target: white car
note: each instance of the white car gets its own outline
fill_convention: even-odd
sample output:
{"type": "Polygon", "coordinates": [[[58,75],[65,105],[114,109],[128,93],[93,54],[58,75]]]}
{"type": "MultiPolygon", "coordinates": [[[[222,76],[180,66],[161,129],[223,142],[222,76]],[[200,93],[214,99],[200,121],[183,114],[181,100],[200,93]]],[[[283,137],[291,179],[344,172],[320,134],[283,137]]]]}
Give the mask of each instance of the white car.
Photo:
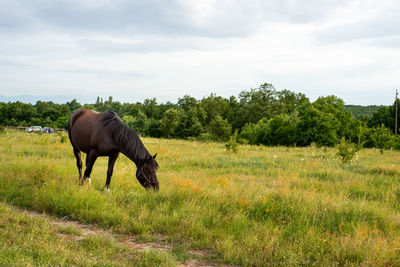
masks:
{"type": "Polygon", "coordinates": [[[35,132],[42,131],[42,127],[40,126],[33,126],[26,128],[25,131],[30,133],[35,132]]]}

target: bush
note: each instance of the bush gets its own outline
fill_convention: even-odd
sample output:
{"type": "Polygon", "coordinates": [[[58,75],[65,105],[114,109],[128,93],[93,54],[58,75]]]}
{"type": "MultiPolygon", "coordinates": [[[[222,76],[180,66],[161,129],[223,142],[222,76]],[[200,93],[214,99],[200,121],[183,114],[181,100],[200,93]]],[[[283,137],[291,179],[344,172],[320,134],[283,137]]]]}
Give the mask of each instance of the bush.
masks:
{"type": "Polygon", "coordinates": [[[0,134],[5,134],[6,132],[6,128],[4,126],[0,126],[0,134]]]}
{"type": "Polygon", "coordinates": [[[248,123],[244,125],[239,136],[238,141],[243,144],[250,144],[255,145],[253,144],[258,144],[256,126],[256,124],[252,123],[248,123]]]}
{"type": "Polygon", "coordinates": [[[390,129],[386,128],[382,123],[382,125],[371,129],[370,135],[369,137],[371,141],[373,147],[381,149],[382,152],[383,150],[384,149],[390,149],[394,147],[395,147],[395,139],[393,134],[390,129]]]}
{"type": "Polygon", "coordinates": [[[58,133],[57,131],[57,134],[60,138],[60,142],[62,143],[66,143],[67,141],[67,137],[63,132],[59,131],[58,133]]]}
{"type": "Polygon", "coordinates": [[[238,148],[237,139],[238,134],[237,129],[232,136],[230,136],[229,140],[225,145],[225,146],[228,151],[231,150],[232,150],[232,152],[236,153],[238,152],[238,148]]]}
{"type": "Polygon", "coordinates": [[[200,134],[199,136],[197,136],[196,140],[200,142],[210,142],[212,141],[212,137],[210,133],[204,133],[200,134]]]}
{"type": "Polygon", "coordinates": [[[343,137],[341,140],[341,142],[337,145],[338,149],[338,153],[337,154],[340,158],[342,162],[343,163],[347,163],[351,162],[351,161],[356,154],[361,148],[361,146],[350,142],[343,137]]]}

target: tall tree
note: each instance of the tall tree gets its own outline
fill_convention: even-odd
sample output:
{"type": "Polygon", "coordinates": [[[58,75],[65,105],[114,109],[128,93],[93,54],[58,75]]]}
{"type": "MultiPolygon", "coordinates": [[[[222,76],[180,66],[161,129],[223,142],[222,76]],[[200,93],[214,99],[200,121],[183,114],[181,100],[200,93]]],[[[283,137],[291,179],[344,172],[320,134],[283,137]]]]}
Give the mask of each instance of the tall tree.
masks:
{"type": "Polygon", "coordinates": [[[164,114],[163,118],[162,118],[160,123],[161,131],[169,138],[171,138],[171,134],[173,134],[175,130],[178,126],[180,121],[180,114],[176,109],[172,108],[169,108],[164,114]]]}

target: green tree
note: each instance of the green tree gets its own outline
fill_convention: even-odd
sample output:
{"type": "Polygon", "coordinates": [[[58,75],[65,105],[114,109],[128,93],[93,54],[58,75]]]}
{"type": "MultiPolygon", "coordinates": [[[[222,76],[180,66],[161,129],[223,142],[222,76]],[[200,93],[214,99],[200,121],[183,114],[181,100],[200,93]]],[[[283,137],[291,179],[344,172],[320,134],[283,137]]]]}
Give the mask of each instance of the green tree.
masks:
{"type": "Polygon", "coordinates": [[[313,104],[314,107],[325,114],[329,114],[332,115],[335,121],[336,133],[339,138],[344,137],[347,139],[351,138],[351,128],[354,118],[350,111],[346,111],[343,100],[335,96],[331,95],[326,97],[319,97],[313,104]]]}
{"type": "Polygon", "coordinates": [[[255,144],[259,144],[256,129],[256,124],[254,123],[248,123],[244,125],[238,137],[238,139],[239,143],[243,143],[255,145],[255,144]]]}
{"type": "MultiPolygon", "coordinates": [[[[395,113],[396,107],[394,102],[393,105],[389,106],[383,106],[379,107],[377,111],[371,117],[368,122],[368,126],[372,128],[375,127],[379,127],[383,124],[385,127],[390,129],[394,134],[395,130],[395,113]]],[[[398,133],[399,131],[400,128],[398,128],[398,133]]],[[[398,127],[400,127],[400,126],[399,124],[398,127]]]]}
{"type": "Polygon", "coordinates": [[[145,99],[143,103],[143,111],[145,115],[149,118],[156,118],[156,117],[158,114],[158,109],[157,102],[155,98],[150,98],[152,99],[145,99]]]}
{"type": "Polygon", "coordinates": [[[278,115],[268,121],[264,131],[259,134],[260,138],[260,142],[266,145],[274,146],[278,145],[289,146],[295,145],[297,140],[295,134],[297,126],[298,119],[295,114],[289,115],[284,115],[278,115]]]}
{"type": "Polygon", "coordinates": [[[233,128],[240,128],[249,122],[256,123],[264,118],[270,119],[282,114],[290,114],[296,111],[300,107],[306,104],[309,104],[309,101],[304,94],[297,94],[288,90],[277,91],[273,85],[268,83],[264,83],[258,88],[251,89],[248,91],[242,91],[239,95],[239,104],[236,109],[235,115],[232,119],[233,128]]]}
{"type": "Polygon", "coordinates": [[[130,115],[126,115],[122,117],[122,120],[134,131],[139,134],[143,135],[147,135],[148,133],[149,121],[147,117],[140,109],[136,117],[134,117],[130,115]]]}
{"type": "Polygon", "coordinates": [[[314,142],[321,146],[331,146],[335,145],[338,141],[337,128],[338,130],[339,122],[335,118],[333,114],[321,111],[313,106],[314,105],[310,105],[299,111],[299,121],[297,125],[296,132],[297,133],[296,140],[298,145],[305,146],[309,145],[314,142]]]}
{"type": "Polygon", "coordinates": [[[147,135],[148,125],[148,119],[146,115],[140,110],[138,113],[136,118],[135,118],[133,127],[134,131],[143,135],[147,135]]]}
{"type": "Polygon", "coordinates": [[[203,98],[200,102],[200,107],[205,111],[206,115],[205,123],[208,125],[217,115],[219,115],[223,118],[227,118],[228,111],[229,107],[228,101],[225,99],[212,93],[210,96],[203,98]]]}
{"type": "Polygon", "coordinates": [[[78,100],[74,99],[70,102],[67,102],[66,105],[70,108],[68,109],[72,112],[74,112],[80,108],[81,108],[82,105],[78,102],[76,101],[78,100]]]}
{"type": "Polygon", "coordinates": [[[98,96],[97,97],[96,101],[94,105],[94,106],[96,110],[97,111],[101,112],[106,110],[102,107],[104,106],[103,99],[98,96]]]}
{"type": "Polygon", "coordinates": [[[175,136],[182,138],[192,137],[196,137],[200,135],[200,134],[204,132],[204,126],[206,118],[206,113],[202,107],[200,107],[198,101],[194,98],[190,96],[186,95],[182,98],[178,98],[178,104],[180,111],[181,109],[180,115],[181,114],[179,122],[179,126],[175,129],[175,136]]]}
{"type": "Polygon", "coordinates": [[[161,130],[168,138],[171,138],[171,134],[173,134],[175,130],[178,126],[180,121],[181,114],[176,109],[172,108],[166,110],[162,119],[161,120],[160,124],[161,130]]]}
{"type": "Polygon", "coordinates": [[[154,119],[156,118],[152,118],[148,119],[148,125],[147,134],[152,137],[156,137],[158,138],[162,137],[163,134],[161,130],[161,124],[160,120],[154,119]]]}
{"type": "Polygon", "coordinates": [[[388,128],[384,126],[386,125],[382,124],[379,126],[371,129],[370,135],[370,139],[372,142],[372,146],[376,148],[385,149],[389,149],[393,147],[395,143],[395,139],[393,134],[389,128],[388,128]]]}
{"type": "Polygon", "coordinates": [[[214,140],[221,141],[226,141],[229,137],[231,134],[232,127],[231,126],[227,120],[222,118],[219,114],[210,122],[209,127],[209,131],[212,136],[214,140]]]}
{"type": "Polygon", "coordinates": [[[130,128],[133,129],[135,125],[134,126],[135,122],[135,118],[131,115],[125,115],[122,117],[122,121],[130,128]]]}

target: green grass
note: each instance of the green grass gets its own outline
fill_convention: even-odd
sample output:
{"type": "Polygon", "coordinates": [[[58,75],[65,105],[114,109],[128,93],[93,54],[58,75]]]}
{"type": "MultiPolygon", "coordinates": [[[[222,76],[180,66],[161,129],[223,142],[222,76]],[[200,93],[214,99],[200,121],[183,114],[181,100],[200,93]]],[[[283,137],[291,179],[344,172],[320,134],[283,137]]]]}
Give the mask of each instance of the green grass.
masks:
{"type": "Polygon", "coordinates": [[[337,158],[335,148],[300,148],[240,146],[237,154],[227,152],[223,144],[144,138],[144,143],[151,153],[158,153],[160,192],[145,191],[134,177],[135,165],[121,154],[115,166],[109,194],[103,192],[107,167],[107,158],[101,158],[97,160],[92,173],[92,186],[79,186],[75,161],[70,143],[61,143],[59,136],[33,135],[10,131],[0,137],[0,199],[16,205],[88,223],[93,223],[116,232],[139,235],[142,240],[149,240],[156,234],[166,235],[173,246],[171,253],[175,259],[185,261],[188,257],[186,251],[190,249],[204,249],[212,251],[212,261],[231,264],[254,265],[400,265],[400,153],[395,151],[361,150],[352,164],[344,164],[337,158]]]}
{"type": "Polygon", "coordinates": [[[79,230],[72,227],[64,228],[55,228],[46,218],[33,217],[21,212],[12,209],[4,203],[0,203],[0,265],[3,266],[111,266],[174,266],[175,264],[172,258],[165,253],[145,252],[131,251],[123,247],[119,246],[112,240],[108,238],[100,236],[90,236],[84,237],[78,241],[59,234],[57,233],[79,235],[79,230]]]}

